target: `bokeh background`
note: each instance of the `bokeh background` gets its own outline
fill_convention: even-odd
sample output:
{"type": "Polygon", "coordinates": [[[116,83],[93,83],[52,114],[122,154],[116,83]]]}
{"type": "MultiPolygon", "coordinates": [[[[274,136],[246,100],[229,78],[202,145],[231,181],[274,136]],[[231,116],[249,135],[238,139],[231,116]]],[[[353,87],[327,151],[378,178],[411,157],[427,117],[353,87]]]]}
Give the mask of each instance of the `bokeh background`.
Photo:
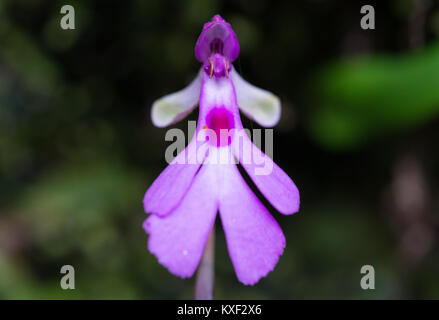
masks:
{"type": "MultiPolygon", "coordinates": [[[[256,0],[214,1],[197,0],[181,1],[68,1],[76,9],[76,30],[63,30],[59,27],[61,6],[67,1],[18,0],[0,0],[0,299],[191,299],[193,294],[194,279],[181,280],[168,273],[147,250],[147,237],[140,226],[146,216],[141,205],[144,192],[165,166],[166,130],[153,127],[149,116],[151,103],[161,96],[185,87],[196,74],[200,64],[194,58],[193,48],[203,24],[218,12],[233,25],[240,41],[241,53],[234,66],[251,83],[274,92],[282,99],[283,113],[274,135],[274,159],[295,181],[301,192],[302,203],[300,213],[285,217],[271,210],[286,234],[287,247],[275,270],[253,287],[244,286],[236,280],[219,223],[217,228],[215,297],[235,299],[384,299],[439,298],[439,255],[437,227],[439,200],[439,2],[434,0],[352,1],[309,0],[280,2],[256,0]],[[61,265],[72,264],[76,271],[76,290],[62,290],[59,285],[61,265]],[[365,291],[360,288],[360,268],[364,265],[375,266],[377,289],[365,291]],[[360,9],[363,4],[374,4],[376,13],[376,30],[362,30],[360,9]]],[[[257,129],[257,124],[243,117],[244,126],[257,129]]],[[[175,126],[186,130],[186,119],[175,126]]],[[[188,118],[197,119],[197,110],[188,118]]]]}

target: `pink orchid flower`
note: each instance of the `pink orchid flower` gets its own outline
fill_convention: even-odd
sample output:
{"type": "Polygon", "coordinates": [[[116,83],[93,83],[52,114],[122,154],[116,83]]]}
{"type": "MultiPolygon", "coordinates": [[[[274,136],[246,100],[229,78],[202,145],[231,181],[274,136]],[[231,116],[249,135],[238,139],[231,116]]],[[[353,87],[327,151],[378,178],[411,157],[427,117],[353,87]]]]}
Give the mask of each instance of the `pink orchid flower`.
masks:
{"type": "Polygon", "coordinates": [[[236,160],[240,163],[265,198],[282,214],[293,214],[299,210],[299,191],[289,176],[255,145],[243,131],[239,110],[264,127],[276,125],[280,117],[280,103],[278,98],[271,93],[253,86],[242,79],[231,64],[239,55],[239,44],[235,33],[229,24],[217,14],[211,21],[205,24],[195,46],[195,56],[203,65],[197,77],[187,88],[157,100],[152,107],[152,120],[156,126],[163,127],[182,119],[199,104],[199,118],[195,135],[185,150],[181,152],[153,183],[147,191],[143,200],[145,212],[152,214],[144,221],[144,229],[149,235],[148,248],[171,273],[184,278],[192,276],[200,262],[209,234],[213,227],[218,210],[222,222],[228,249],[237,277],[244,284],[251,285],[257,282],[274,268],[285,246],[285,238],[279,225],[246,183],[236,165],[236,160]]]}

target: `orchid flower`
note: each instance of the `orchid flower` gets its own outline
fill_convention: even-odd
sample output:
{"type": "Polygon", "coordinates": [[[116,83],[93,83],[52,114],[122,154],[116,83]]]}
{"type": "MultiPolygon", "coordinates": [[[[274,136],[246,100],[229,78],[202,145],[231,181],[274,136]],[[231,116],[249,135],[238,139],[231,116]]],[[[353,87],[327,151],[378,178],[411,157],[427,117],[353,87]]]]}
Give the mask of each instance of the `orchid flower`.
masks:
{"type": "Polygon", "coordinates": [[[203,64],[197,76],[187,88],[157,100],[152,106],[152,121],[158,128],[172,124],[186,116],[199,104],[199,117],[195,134],[184,151],[180,152],[148,189],[143,200],[145,212],[152,214],[145,220],[143,227],[149,235],[148,248],[171,273],[184,278],[191,277],[197,269],[218,211],[222,222],[228,249],[238,280],[247,285],[254,284],[273,270],[285,246],[285,237],[279,225],[246,183],[236,165],[238,161],[265,198],[282,214],[293,214],[299,210],[299,191],[289,176],[255,145],[246,134],[240,134],[243,130],[239,110],[263,127],[274,126],[280,118],[280,101],[275,95],[252,85],[242,79],[231,64],[239,55],[239,46],[236,34],[228,23],[217,14],[211,21],[205,24],[195,46],[195,56],[203,64]]]}

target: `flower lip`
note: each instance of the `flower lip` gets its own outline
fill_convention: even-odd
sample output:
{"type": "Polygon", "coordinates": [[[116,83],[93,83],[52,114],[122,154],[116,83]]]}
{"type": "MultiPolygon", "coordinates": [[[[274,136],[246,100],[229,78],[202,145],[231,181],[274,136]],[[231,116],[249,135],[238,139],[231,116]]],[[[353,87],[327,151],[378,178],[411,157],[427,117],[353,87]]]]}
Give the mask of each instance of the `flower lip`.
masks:
{"type": "Polygon", "coordinates": [[[234,127],[235,127],[234,122],[233,114],[228,110],[224,107],[216,107],[209,112],[206,117],[206,126],[202,129],[208,129],[212,130],[212,134],[208,134],[208,139],[211,145],[216,145],[217,147],[221,146],[230,145],[234,127]]]}
{"type": "Polygon", "coordinates": [[[237,37],[231,26],[219,15],[215,15],[211,21],[205,24],[195,46],[195,55],[198,60],[203,63],[213,54],[218,53],[222,55],[232,63],[239,55],[239,45],[237,37]]]}

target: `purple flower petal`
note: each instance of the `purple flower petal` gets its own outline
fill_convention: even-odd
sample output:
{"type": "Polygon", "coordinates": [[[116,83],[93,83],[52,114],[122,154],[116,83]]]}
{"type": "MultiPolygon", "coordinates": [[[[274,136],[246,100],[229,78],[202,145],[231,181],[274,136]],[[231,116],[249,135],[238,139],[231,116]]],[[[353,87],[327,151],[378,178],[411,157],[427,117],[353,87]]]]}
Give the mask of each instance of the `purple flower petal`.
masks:
{"type": "Polygon", "coordinates": [[[202,162],[202,159],[198,160],[197,157],[197,146],[196,139],[193,139],[189,144],[187,148],[178,154],[171,164],[167,167],[152,184],[147,191],[143,200],[144,208],[145,212],[163,216],[169,213],[178,205],[190,186],[202,162]]]}
{"type": "Polygon", "coordinates": [[[259,281],[259,279],[267,275],[275,266],[285,246],[285,238],[279,225],[246,184],[235,165],[223,166],[222,175],[223,182],[219,204],[219,208],[221,219],[227,242],[228,249],[238,280],[247,285],[252,285],[259,281]]]}
{"type": "Polygon", "coordinates": [[[198,125],[199,130],[205,126],[209,127],[209,115],[215,108],[225,109],[230,112],[233,118],[233,123],[229,123],[229,125],[221,127],[217,127],[215,130],[225,129],[230,130],[237,127],[242,127],[241,121],[240,119],[238,106],[236,102],[236,98],[234,86],[230,78],[226,78],[214,79],[205,74],[203,80],[200,97],[200,109],[198,125]]]}
{"type": "Polygon", "coordinates": [[[225,22],[223,18],[218,15],[213,17],[212,21],[205,24],[195,46],[195,55],[198,60],[203,63],[213,54],[218,53],[222,55],[232,62],[239,56],[239,44],[235,33],[229,23],[225,22]]]}
{"type": "Polygon", "coordinates": [[[235,135],[232,143],[234,155],[239,159],[239,161],[263,195],[277,210],[283,214],[293,214],[299,210],[300,200],[299,192],[296,186],[289,176],[275,163],[256,146],[252,142],[245,134],[235,135]]]}
{"type": "Polygon", "coordinates": [[[171,214],[163,218],[155,215],[152,215],[146,219],[143,226],[146,232],[149,234],[148,245],[150,252],[154,254],[162,265],[166,267],[173,274],[184,278],[192,276],[196,269],[199,263],[210,232],[214,223],[217,211],[217,202],[215,193],[210,191],[215,189],[212,179],[213,171],[209,170],[209,166],[203,166],[198,174],[189,190],[180,204],[171,214]]]}

